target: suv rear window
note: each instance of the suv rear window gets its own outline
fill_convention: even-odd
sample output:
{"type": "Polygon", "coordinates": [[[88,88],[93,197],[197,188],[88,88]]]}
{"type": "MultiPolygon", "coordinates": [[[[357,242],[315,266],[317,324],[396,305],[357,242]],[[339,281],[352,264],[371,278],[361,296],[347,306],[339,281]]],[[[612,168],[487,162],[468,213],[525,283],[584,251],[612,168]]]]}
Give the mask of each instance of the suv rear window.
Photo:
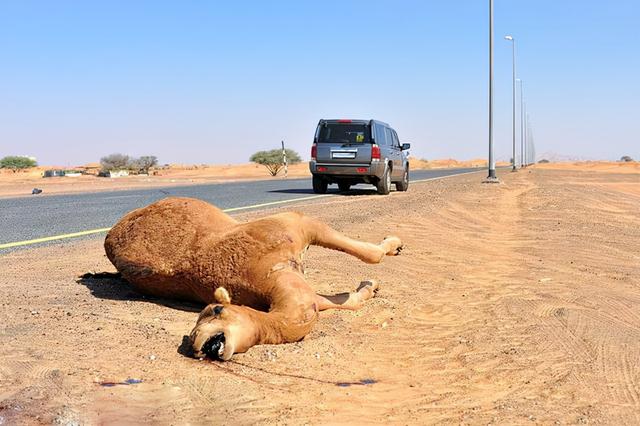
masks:
{"type": "Polygon", "coordinates": [[[324,123],[320,129],[318,140],[319,143],[346,143],[353,144],[370,143],[370,132],[369,125],[361,124],[326,123],[324,123]]]}

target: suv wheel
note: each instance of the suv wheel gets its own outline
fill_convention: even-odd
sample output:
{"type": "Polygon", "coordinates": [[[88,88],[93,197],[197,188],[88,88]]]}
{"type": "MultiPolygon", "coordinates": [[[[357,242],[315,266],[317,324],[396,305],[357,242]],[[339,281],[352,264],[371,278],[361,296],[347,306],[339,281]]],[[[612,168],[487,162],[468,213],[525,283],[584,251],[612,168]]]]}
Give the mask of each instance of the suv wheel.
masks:
{"type": "Polygon", "coordinates": [[[350,190],[351,186],[351,184],[347,182],[339,182],[338,185],[340,191],[345,192],[350,190]]]}
{"type": "Polygon", "coordinates": [[[378,194],[382,195],[386,195],[389,194],[391,185],[391,175],[389,167],[386,167],[383,175],[376,185],[378,194]]]}
{"type": "Polygon", "coordinates": [[[313,177],[312,182],[313,188],[313,192],[317,194],[324,194],[327,192],[328,182],[320,177],[314,176],[313,177]]]}
{"type": "Polygon", "coordinates": [[[399,191],[407,191],[409,186],[409,167],[407,166],[404,171],[402,181],[398,182],[396,182],[396,190],[399,191]]]}

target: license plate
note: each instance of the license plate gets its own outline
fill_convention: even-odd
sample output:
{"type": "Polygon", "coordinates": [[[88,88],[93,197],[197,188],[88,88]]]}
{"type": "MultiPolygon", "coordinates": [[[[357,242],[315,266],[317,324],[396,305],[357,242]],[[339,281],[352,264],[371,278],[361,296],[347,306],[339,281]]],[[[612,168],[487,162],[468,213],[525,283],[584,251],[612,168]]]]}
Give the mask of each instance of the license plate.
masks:
{"type": "Polygon", "coordinates": [[[335,159],[353,159],[356,157],[356,153],[354,152],[332,152],[332,158],[335,159]]]}

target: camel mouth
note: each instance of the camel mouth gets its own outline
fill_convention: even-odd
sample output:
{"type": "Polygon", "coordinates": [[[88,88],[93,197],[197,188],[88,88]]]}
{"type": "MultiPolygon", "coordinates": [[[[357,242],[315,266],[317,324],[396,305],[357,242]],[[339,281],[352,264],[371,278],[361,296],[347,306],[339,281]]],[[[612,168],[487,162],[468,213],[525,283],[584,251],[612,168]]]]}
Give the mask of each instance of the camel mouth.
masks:
{"type": "Polygon", "coordinates": [[[211,359],[216,360],[221,360],[224,352],[225,346],[225,337],[224,333],[217,333],[211,337],[206,341],[202,347],[202,351],[205,355],[211,359]]]}

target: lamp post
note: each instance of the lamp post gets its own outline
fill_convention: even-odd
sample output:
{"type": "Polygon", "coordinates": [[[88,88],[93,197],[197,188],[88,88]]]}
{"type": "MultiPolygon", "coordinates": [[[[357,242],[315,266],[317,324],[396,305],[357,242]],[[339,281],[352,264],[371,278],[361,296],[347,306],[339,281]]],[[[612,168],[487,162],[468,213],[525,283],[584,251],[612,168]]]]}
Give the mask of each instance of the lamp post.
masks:
{"type": "Polygon", "coordinates": [[[516,163],[516,61],[515,40],[512,35],[506,35],[504,38],[512,43],[512,172],[517,172],[516,163]]]}
{"type": "Polygon", "coordinates": [[[485,182],[498,182],[496,175],[494,154],[493,139],[493,60],[493,0],[489,0],[489,147],[488,170],[488,175],[485,182]]]}
{"type": "Polygon", "coordinates": [[[524,134],[524,148],[523,155],[524,155],[523,159],[524,167],[526,167],[528,163],[527,162],[527,157],[528,157],[527,153],[528,145],[527,147],[528,139],[528,121],[527,106],[525,101],[524,106],[524,125],[525,129],[524,134]]]}
{"type": "Polygon", "coordinates": [[[520,167],[522,168],[524,165],[524,109],[523,86],[523,82],[520,78],[516,80],[520,82],[520,143],[521,147],[520,154],[520,167]]]}

